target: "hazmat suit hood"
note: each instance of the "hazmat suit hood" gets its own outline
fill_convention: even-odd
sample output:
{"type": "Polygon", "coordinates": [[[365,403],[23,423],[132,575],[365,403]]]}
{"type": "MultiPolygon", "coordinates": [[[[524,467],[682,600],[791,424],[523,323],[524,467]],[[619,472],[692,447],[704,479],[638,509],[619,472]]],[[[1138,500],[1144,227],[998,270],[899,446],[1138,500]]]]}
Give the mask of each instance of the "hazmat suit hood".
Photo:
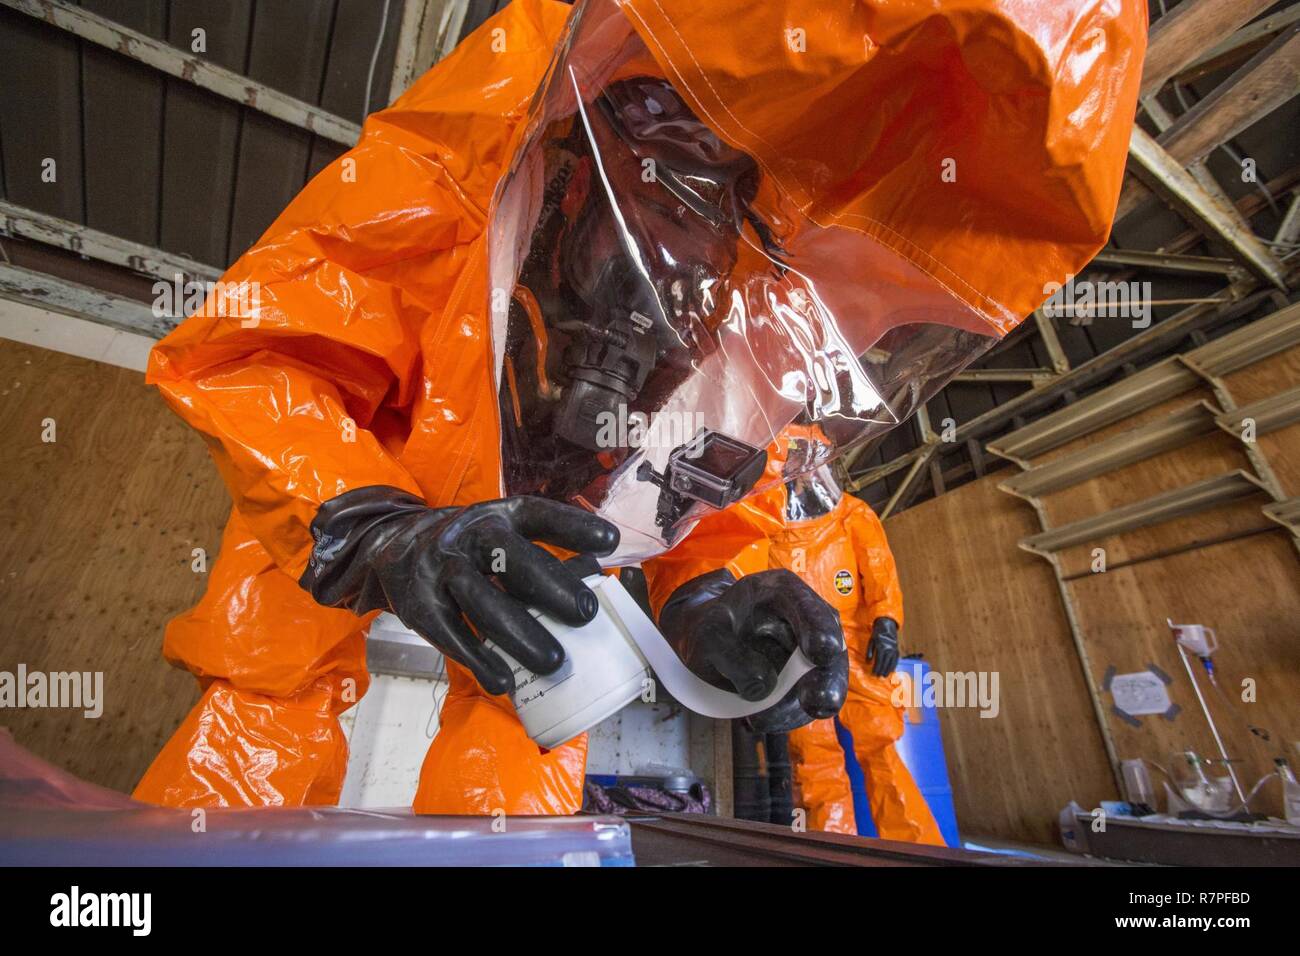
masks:
{"type": "Polygon", "coordinates": [[[784,526],[789,527],[816,520],[833,512],[843,498],[843,490],[830,465],[816,463],[824,460],[834,447],[822,428],[815,424],[796,422],[785,428],[780,435],[770,456],[780,459],[780,476],[783,483],[782,512],[784,526]]]}
{"type": "Polygon", "coordinates": [[[673,546],[700,516],[763,488],[764,450],[796,416],[832,425],[837,442],[802,464],[805,471],[893,426],[1042,302],[1045,284],[1082,266],[1105,241],[1118,194],[1146,30],[1141,4],[1108,2],[1054,4],[874,2],[677,3],[666,0],[589,0],[579,4],[523,127],[493,205],[489,227],[489,296],[504,492],[540,494],[584,506],[621,527],[616,564],[648,558],[673,546]]]}

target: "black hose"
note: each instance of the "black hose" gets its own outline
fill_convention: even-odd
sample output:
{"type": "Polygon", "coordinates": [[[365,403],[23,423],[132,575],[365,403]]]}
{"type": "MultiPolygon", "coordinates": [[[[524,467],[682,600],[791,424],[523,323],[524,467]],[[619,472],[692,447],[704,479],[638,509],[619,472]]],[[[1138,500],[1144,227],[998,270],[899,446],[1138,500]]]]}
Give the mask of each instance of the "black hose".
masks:
{"type": "Polygon", "coordinates": [[[732,721],[732,738],[734,809],[735,818],[760,822],[769,822],[771,815],[771,799],[765,747],[765,735],[753,733],[746,729],[741,721],[732,721]]]}
{"type": "Polygon", "coordinates": [[[769,733],[766,737],[767,768],[770,799],[770,822],[778,825],[789,826],[793,819],[792,768],[789,752],[787,734],[769,733]]]}

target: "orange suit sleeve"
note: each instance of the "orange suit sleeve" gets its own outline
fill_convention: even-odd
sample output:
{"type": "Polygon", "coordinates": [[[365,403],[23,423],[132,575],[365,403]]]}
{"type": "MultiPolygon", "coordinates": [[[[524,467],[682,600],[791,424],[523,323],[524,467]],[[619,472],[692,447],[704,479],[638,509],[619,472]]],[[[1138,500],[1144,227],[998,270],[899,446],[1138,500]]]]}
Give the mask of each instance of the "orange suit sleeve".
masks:
{"type": "Polygon", "coordinates": [[[890,549],[882,523],[874,511],[860,499],[850,496],[845,524],[851,539],[857,561],[863,596],[862,602],[868,623],[880,617],[891,617],[901,628],[903,624],[903,598],[894,558],[890,549]]]}
{"type": "Polygon", "coordinates": [[[485,37],[463,44],[387,110],[369,117],[359,143],[316,176],[208,294],[202,309],[179,325],[152,352],[147,377],[182,418],[203,434],[240,514],[280,567],[296,576],[304,568],[311,549],[310,524],[320,503],[352,488],[384,483],[419,494],[421,488],[396,457],[407,434],[423,368],[422,351],[457,348],[457,342],[422,343],[421,337],[441,315],[473,244],[483,231],[492,192],[519,124],[569,8],[546,0],[520,0],[493,21],[511,40],[501,52],[485,37]]]}

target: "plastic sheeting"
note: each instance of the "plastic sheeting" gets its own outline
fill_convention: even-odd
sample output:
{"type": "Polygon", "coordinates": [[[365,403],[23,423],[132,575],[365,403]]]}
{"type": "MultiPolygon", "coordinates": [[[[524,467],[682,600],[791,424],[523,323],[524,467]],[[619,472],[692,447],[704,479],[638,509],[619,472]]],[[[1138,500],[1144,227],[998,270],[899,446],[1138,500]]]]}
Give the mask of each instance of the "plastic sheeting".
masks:
{"type": "Polygon", "coordinates": [[[1050,267],[1104,242],[1123,164],[1143,39],[1140,4],[930,4],[890,2],[821,5],[590,0],[578,6],[493,207],[489,233],[489,285],[505,489],[577,502],[621,526],[622,541],[613,563],[650,558],[676,543],[703,513],[743,498],[763,474],[762,451],[798,415],[826,425],[836,439],[813,458],[787,461],[787,478],[892,427],[1023,318],[1045,296],[1050,267]]]}
{"type": "Polygon", "coordinates": [[[89,784],[46,763],[17,745],[8,731],[0,728],[0,866],[251,866],[633,866],[629,826],[619,818],[601,816],[530,818],[442,817],[416,816],[408,810],[348,810],[336,808],[219,808],[192,811],[147,806],[119,793],[89,784]]]}

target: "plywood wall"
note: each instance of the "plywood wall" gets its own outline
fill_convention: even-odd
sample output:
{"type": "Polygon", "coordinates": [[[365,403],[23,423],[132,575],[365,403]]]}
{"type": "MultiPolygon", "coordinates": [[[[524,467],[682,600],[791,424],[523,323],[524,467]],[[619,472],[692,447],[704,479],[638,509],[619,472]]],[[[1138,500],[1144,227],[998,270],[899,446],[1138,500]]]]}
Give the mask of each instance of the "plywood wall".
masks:
{"type": "MultiPolygon", "coordinates": [[[[1226,381],[1233,397],[1239,405],[1244,405],[1300,385],[1300,349],[1291,349],[1234,373],[1226,381]]],[[[1300,422],[1259,437],[1259,448],[1267,458],[1285,493],[1292,496],[1300,495],[1300,422]]]]}
{"type": "Polygon", "coordinates": [[[936,671],[987,671],[999,674],[1000,712],[993,718],[981,717],[977,708],[941,709],[940,716],[958,819],[963,833],[1039,843],[1054,843],[1056,814],[1073,798],[1090,807],[1115,796],[1112,778],[1053,575],[1046,563],[1017,548],[1017,540],[1040,529],[1031,507],[997,490],[995,474],[888,519],[884,525],[898,564],[905,600],[904,653],[922,653],[936,671]]]}
{"type": "MultiPolygon", "coordinates": [[[[1018,539],[1039,529],[1032,508],[996,490],[1004,471],[886,521],[903,579],[909,626],[904,630],[907,647],[930,651],[936,668],[970,669],[982,658],[1003,669],[1004,717],[989,722],[960,711],[942,715],[960,820],[968,831],[1024,840],[1051,840],[1054,814],[1070,798],[1090,807],[1115,793],[1050,564],[1017,549],[1018,539]]],[[[1170,697],[1181,708],[1173,720],[1145,716],[1138,727],[1110,714],[1106,722],[1121,758],[1139,757],[1165,765],[1172,753],[1190,748],[1211,756],[1216,750],[1165,620],[1215,627],[1223,645],[1215,660],[1224,697],[1202,684],[1243,779],[1253,783],[1280,753],[1300,760],[1300,556],[1288,537],[1261,515],[1265,496],[1069,549],[1060,555],[1070,592],[1097,683],[1110,667],[1123,674],[1154,665],[1171,677],[1170,697]],[[1092,548],[1104,547],[1109,570],[1091,574],[1092,548]],[[1207,542],[1257,530],[1263,532],[1214,545],[1207,542]],[[1242,701],[1243,688],[1254,692],[1254,701],[1242,701]]],[[[1048,521],[1054,527],[1235,469],[1250,470],[1250,461],[1233,437],[1214,433],[1175,450],[1058,492],[1043,499],[1048,521]]],[[[1300,350],[1292,350],[1232,375],[1226,384],[1240,406],[1300,383],[1300,350]]],[[[1300,425],[1262,437],[1259,444],[1287,494],[1300,494],[1300,425]]],[[[1215,395],[1207,389],[1187,393],[1041,457],[1044,462],[1215,395]]],[[[1259,808],[1276,813],[1277,795],[1266,791],[1259,808]]],[[[1107,713],[1113,700],[1102,694],[1107,713]]]]}
{"type": "MultiPolygon", "coordinates": [[[[1290,539],[1260,511],[1268,496],[1262,496],[1069,549],[1060,556],[1066,573],[1084,575],[1069,584],[1090,648],[1096,678],[1101,682],[1108,667],[1125,674],[1154,665],[1173,678],[1169,695],[1180,711],[1172,720],[1142,716],[1139,727],[1114,715],[1108,722],[1121,758],[1140,757],[1166,766],[1172,754],[1190,749],[1207,756],[1218,756],[1216,746],[1166,622],[1203,624],[1215,629],[1222,643],[1214,658],[1221,695],[1209,685],[1203,667],[1195,660],[1192,667],[1246,788],[1271,769],[1274,756],[1298,757],[1291,744],[1300,739],[1300,557],[1290,539]],[[1090,574],[1092,548],[1103,547],[1111,569],[1103,574],[1090,574]],[[1254,530],[1265,534],[1197,546],[1254,530]],[[1142,559],[1180,550],[1154,561],[1142,559]],[[1267,742],[1251,726],[1270,735],[1267,742]]],[[[1218,431],[1181,447],[1046,497],[1045,506],[1053,526],[1237,469],[1251,472],[1251,463],[1238,439],[1218,431]]],[[[1300,353],[1293,349],[1234,375],[1225,382],[1238,406],[1295,386],[1300,380],[1300,353]]],[[[1261,438],[1260,445],[1287,493],[1295,494],[1300,450],[1300,428],[1293,426],[1261,438]]],[[[1199,399],[1215,400],[1210,390],[1183,395],[1053,453],[1058,455],[1182,408],[1199,399]]],[[[1272,787],[1262,795],[1258,810],[1280,811],[1280,788],[1272,787]]]]}
{"type": "Polygon", "coordinates": [[[8,341],[0,341],[0,433],[5,437],[0,462],[0,670],[15,673],[20,662],[32,671],[86,671],[103,673],[104,714],[93,720],[72,709],[2,709],[0,720],[26,748],[94,783],[129,791],[198,695],[194,677],[167,665],[160,655],[164,622],[196,601],[205,586],[205,576],[192,571],[192,549],[203,548],[214,558],[229,503],[201,440],[175,417],[136,372],[8,341]],[[49,420],[53,420],[55,442],[42,441],[49,420]]]}
{"type": "MultiPolygon", "coordinates": [[[[1170,698],[1181,710],[1172,720],[1144,715],[1136,727],[1115,716],[1107,720],[1121,758],[1140,757],[1168,767],[1171,754],[1191,749],[1205,756],[1217,756],[1216,748],[1183,664],[1171,639],[1165,618],[1214,627],[1222,645],[1213,659],[1224,698],[1207,685],[1200,663],[1191,664],[1246,789],[1271,769],[1272,758],[1291,750],[1300,735],[1300,595],[1296,551],[1280,533],[1238,540],[1080,579],[1071,585],[1099,682],[1108,666],[1123,674],[1155,665],[1171,677],[1170,698]],[[1250,725],[1266,731],[1272,739],[1267,743],[1249,730],[1250,725]],[[1253,685],[1253,700],[1242,700],[1245,680],[1253,685]]],[[[1280,812],[1280,788],[1271,787],[1256,810],[1280,812]]]]}

